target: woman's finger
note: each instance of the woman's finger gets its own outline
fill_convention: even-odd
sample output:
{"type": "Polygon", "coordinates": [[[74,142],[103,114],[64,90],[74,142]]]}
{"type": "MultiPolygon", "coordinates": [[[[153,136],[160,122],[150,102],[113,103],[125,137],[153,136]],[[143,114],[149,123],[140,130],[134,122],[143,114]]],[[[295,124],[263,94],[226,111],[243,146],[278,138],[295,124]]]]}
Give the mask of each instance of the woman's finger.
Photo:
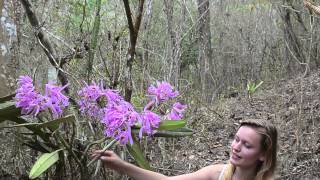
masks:
{"type": "Polygon", "coordinates": [[[108,154],[112,152],[113,151],[105,150],[98,150],[94,151],[94,153],[101,154],[108,154]]]}

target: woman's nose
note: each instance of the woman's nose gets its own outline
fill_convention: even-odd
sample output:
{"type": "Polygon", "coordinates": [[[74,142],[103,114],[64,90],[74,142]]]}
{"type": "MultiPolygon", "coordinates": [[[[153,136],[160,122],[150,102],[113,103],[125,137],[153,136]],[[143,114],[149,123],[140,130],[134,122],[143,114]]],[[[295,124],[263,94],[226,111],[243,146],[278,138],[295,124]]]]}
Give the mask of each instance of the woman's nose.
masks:
{"type": "Polygon", "coordinates": [[[233,146],[233,149],[238,152],[241,150],[241,142],[235,142],[233,146]]]}

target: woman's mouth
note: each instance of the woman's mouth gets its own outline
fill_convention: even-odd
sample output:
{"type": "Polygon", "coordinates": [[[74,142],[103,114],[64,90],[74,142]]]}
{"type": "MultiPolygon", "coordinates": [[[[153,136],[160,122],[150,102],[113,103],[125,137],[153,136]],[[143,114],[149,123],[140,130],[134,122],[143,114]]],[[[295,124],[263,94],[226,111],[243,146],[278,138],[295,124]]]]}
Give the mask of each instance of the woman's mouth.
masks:
{"type": "Polygon", "coordinates": [[[234,153],[232,153],[231,158],[235,160],[240,160],[241,158],[242,157],[234,153]]]}

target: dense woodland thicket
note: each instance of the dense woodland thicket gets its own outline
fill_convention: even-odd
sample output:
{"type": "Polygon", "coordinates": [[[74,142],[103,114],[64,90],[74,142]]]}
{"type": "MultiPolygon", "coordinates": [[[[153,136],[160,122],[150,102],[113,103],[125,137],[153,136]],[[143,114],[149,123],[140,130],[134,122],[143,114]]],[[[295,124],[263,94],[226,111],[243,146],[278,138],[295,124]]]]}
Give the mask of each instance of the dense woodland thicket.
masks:
{"type": "MultiPolygon", "coordinates": [[[[159,81],[168,81],[182,94],[180,100],[188,105],[187,125],[194,130],[194,136],[175,139],[160,138],[151,142],[146,139],[141,143],[147,158],[156,171],[171,175],[193,171],[211,163],[226,161],[229,141],[238,121],[246,117],[261,117],[269,119],[278,125],[279,129],[288,131],[281,132],[278,179],[320,179],[318,170],[320,153],[318,102],[318,71],[320,64],[320,1],[314,0],[197,0],[122,0],[5,0],[0,2],[1,15],[0,38],[0,96],[13,94],[17,86],[16,80],[21,74],[33,77],[36,87],[43,90],[45,84],[49,81],[69,86],[63,92],[69,96],[73,105],[69,110],[76,118],[76,124],[62,126],[62,134],[77,152],[86,154],[89,148],[103,148],[103,142],[96,141],[104,137],[101,126],[94,120],[80,116],[76,106],[77,92],[85,82],[103,82],[106,87],[119,90],[126,100],[140,107],[144,102],[144,95],[149,85],[159,81]],[[250,86],[254,86],[263,81],[262,85],[256,88],[262,92],[255,94],[256,90],[250,90],[250,86]],[[192,143],[199,143],[196,149],[192,143]]],[[[0,161],[0,178],[26,178],[36,159],[41,153],[26,143],[25,134],[30,132],[23,128],[3,128],[16,124],[8,121],[2,122],[0,117],[1,156],[0,161]]],[[[124,175],[100,169],[97,174],[93,166],[88,168],[81,167],[91,160],[86,156],[78,162],[76,158],[66,152],[65,158],[41,177],[52,179],[85,179],[96,175],[94,179],[129,179],[124,175]]],[[[116,145],[113,148],[129,161],[135,162],[127,152],[126,147],[116,145]]]]}

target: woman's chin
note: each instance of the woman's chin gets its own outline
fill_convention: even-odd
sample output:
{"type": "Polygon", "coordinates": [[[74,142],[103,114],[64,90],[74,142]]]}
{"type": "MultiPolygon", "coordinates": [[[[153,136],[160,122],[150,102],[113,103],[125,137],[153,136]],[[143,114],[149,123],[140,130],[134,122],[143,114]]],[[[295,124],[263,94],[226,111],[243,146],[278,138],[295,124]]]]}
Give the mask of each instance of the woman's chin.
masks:
{"type": "Polygon", "coordinates": [[[229,161],[232,165],[236,165],[236,162],[231,158],[230,157],[229,161]]]}
{"type": "Polygon", "coordinates": [[[229,161],[231,164],[237,166],[235,165],[239,165],[240,161],[239,163],[240,159],[236,158],[232,156],[231,156],[229,160],[229,161]]]}

